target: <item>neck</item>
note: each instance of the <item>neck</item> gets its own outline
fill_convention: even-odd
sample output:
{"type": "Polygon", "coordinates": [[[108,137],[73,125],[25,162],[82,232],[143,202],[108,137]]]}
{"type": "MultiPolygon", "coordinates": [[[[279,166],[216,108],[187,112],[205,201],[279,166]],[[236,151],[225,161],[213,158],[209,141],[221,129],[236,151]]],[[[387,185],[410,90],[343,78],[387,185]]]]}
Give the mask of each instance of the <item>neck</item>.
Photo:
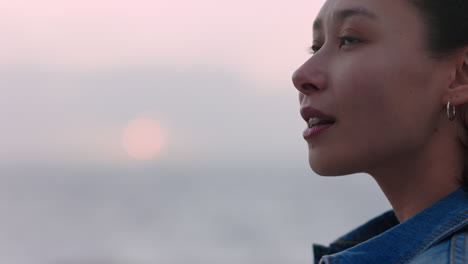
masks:
{"type": "Polygon", "coordinates": [[[381,188],[392,206],[399,221],[402,222],[412,217],[435,203],[451,193],[460,187],[456,179],[462,175],[464,165],[463,156],[463,150],[456,144],[460,144],[455,141],[451,144],[450,143],[434,140],[433,144],[422,150],[405,155],[403,155],[389,166],[370,172],[381,188]]]}

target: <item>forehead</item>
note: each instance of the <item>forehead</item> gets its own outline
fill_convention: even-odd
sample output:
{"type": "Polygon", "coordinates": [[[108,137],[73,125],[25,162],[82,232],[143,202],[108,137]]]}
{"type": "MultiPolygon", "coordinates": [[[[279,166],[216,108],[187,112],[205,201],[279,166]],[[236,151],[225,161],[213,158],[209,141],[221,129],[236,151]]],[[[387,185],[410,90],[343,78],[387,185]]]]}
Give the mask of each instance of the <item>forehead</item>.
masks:
{"type": "Polygon", "coordinates": [[[328,25],[336,24],[352,17],[366,18],[370,21],[382,23],[393,23],[396,25],[406,26],[404,24],[413,23],[420,18],[416,16],[415,9],[407,2],[410,0],[327,0],[322,7],[315,20],[313,25],[314,31],[322,31],[328,25]]]}

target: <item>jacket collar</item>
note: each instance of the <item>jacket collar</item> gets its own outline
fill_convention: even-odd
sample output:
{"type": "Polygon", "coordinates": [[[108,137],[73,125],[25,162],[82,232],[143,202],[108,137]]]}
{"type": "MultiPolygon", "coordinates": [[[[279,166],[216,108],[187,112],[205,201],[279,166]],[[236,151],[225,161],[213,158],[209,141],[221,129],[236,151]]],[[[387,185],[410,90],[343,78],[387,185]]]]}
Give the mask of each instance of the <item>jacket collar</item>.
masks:
{"type": "Polygon", "coordinates": [[[468,193],[461,188],[457,190],[411,218],[401,223],[399,223],[393,210],[387,212],[371,220],[336,240],[327,247],[315,244],[313,245],[314,259],[314,263],[318,264],[321,258],[323,263],[329,264],[342,263],[362,263],[399,264],[405,263],[428,248],[434,245],[448,237],[468,224],[468,193]]]}

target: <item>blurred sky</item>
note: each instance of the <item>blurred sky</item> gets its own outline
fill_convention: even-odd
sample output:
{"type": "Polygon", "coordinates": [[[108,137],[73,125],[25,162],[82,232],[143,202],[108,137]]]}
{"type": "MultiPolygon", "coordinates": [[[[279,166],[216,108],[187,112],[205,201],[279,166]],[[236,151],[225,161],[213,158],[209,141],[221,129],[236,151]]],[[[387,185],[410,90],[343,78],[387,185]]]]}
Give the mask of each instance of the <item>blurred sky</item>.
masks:
{"type": "MultiPolygon", "coordinates": [[[[127,122],[139,116],[154,118],[170,132],[165,157],[169,159],[191,159],[189,155],[204,156],[213,142],[232,140],[242,143],[251,132],[273,139],[280,128],[267,126],[287,121],[301,128],[297,114],[291,115],[297,108],[297,96],[291,84],[290,77],[294,69],[307,58],[306,48],[311,42],[310,24],[321,3],[313,1],[278,2],[264,1],[127,1],[22,1],[2,2],[0,13],[0,30],[2,37],[0,71],[3,90],[1,120],[6,129],[2,138],[3,154],[14,160],[37,159],[37,152],[45,160],[114,161],[121,158],[120,133],[127,122]]],[[[271,140],[254,136],[257,147],[271,147],[271,140]]],[[[288,138],[281,138],[281,142],[286,145],[288,138]]]]}
{"type": "Polygon", "coordinates": [[[292,72],[308,58],[307,47],[311,45],[311,24],[324,1],[202,0],[195,1],[137,0],[41,0],[3,0],[0,4],[0,85],[2,93],[0,100],[0,158],[1,186],[0,207],[5,224],[0,233],[0,262],[17,264],[36,263],[236,263],[302,263],[311,261],[311,242],[327,243],[340,234],[390,207],[374,183],[366,175],[325,179],[313,174],[307,166],[307,146],[301,135],[305,125],[300,117],[297,93],[291,82],[292,72]],[[127,153],[123,138],[130,124],[138,118],[152,119],[163,132],[161,149],[151,159],[137,160],[127,153]]]}

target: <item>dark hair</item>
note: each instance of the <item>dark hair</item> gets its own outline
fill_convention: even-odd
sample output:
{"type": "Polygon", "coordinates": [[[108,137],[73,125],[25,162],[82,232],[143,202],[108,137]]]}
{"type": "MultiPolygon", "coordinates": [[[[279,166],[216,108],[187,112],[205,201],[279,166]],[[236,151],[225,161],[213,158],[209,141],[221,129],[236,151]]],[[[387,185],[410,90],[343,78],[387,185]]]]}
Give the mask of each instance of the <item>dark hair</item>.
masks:
{"type": "MultiPolygon", "coordinates": [[[[416,7],[421,14],[426,26],[425,39],[426,49],[434,59],[443,59],[449,57],[455,54],[461,49],[468,45],[468,0],[407,0],[416,7]]],[[[463,189],[468,192],[468,162],[465,162],[465,167],[459,182],[463,189]]],[[[466,131],[468,134],[468,125],[464,116],[465,110],[462,105],[462,115],[459,115],[463,122],[466,131]]],[[[464,146],[466,151],[468,153],[468,146],[464,146]]],[[[468,160],[468,154],[464,158],[468,160]]]]}
{"type": "Polygon", "coordinates": [[[460,49],[468,44],[468,0],[407,0],[411,3],[419,10],[426,24],[426,47],[433,57],[442,59],[454,54],[460,49]]]}

